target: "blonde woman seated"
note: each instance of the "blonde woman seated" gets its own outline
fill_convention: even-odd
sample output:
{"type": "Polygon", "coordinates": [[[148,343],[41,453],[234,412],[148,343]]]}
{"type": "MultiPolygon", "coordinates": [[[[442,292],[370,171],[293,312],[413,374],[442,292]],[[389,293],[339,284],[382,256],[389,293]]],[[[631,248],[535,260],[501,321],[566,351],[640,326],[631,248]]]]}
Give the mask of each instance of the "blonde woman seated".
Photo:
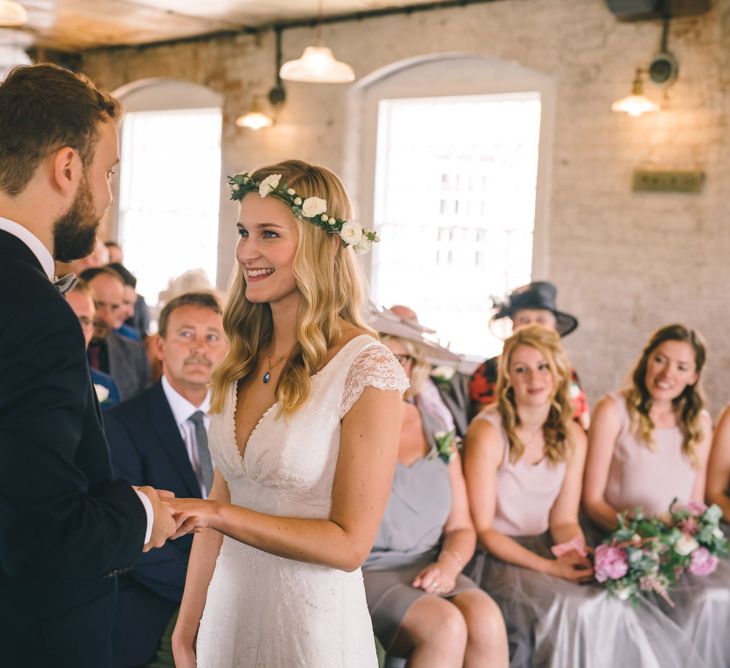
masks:
{"type": "Polygon", "coordinates": [[[573,407],[569,393],[571,367],[556,332],[533,325],[520,329],[506,341],[499,370],[496,405],[485,408],[474,419],[466,436],[465,471],[469,498],[478,538],[488,552],[480,585],[498,601],[506,620],[510,645],[510,666],[528,667],[661,666],[681,666],[682,648],[672,644],[672,635],[663,635],[665,619],[658,610],[633,609],[597,587],[579,584],[591,581],[593,575],[578,517],[586,444],[585,432],[572,419],[573,407]]]}
{"type": "Polygon", "coordinates": [[[419,389],[428,378],[430,366],[415,342],[385,335],[383,341],[401,363],[410,380],[411,388],[407,393],[398,451],[398,460],[391,495],[372,550],[363,567],[366,594],[375,632],[390,656],[409,657],[408,665],[414,667],[490,666],[495,668],[507,666],[507,645],[504,624],[498,607],[476,584],[460,573],[474,552],[475,532],[470,518],[460,460],[454,440],[445,437],[446,425],[438,413],[424,409],[418,398],[419,389]]]}
{"type": "MultiPolygon", "coordinates": [[[[662,327],[652,335],[632,373],[630,387],[624,391],[605,396],[596,407],[589,435],[589,449],[583,499],[586,512],[591,520],[606,533],[617,527],[617,513],[641,507],[646,514],[659,516],[667,512],[673,500],[703,502],[705,495],[705,483],[712,431],[711,419],[706,410],[700,388],[700,376],[706,357],[705,343],[697,332],[678,324],[662,327]]],[[[685,577],[670,593],[676,607],[661,606],[691,637],[700,656],[692,665],[730,666],[730,579],[727,565],[722,563],[711,577],[685,577]]]]}

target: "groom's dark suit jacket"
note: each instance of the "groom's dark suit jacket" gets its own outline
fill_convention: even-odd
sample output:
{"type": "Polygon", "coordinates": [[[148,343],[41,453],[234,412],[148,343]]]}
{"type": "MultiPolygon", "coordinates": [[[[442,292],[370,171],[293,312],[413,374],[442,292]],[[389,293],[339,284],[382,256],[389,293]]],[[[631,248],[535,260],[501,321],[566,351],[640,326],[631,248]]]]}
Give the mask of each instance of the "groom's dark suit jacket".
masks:
{"type": "Polygon", "coordinates": [[[0,666],[62,666],[72,668],[102,668],[110,664],[112,627],[116,603],[116,572],[130,567],[142,550],[147,518],[141,502],[128,483],[114,479],[108,449],[86,359],[84,342],[78,319],[48,278],[31,250],[15,236],[0,230],[0,666]]]}
{"type": "MultiPolygon", "coordinates": [[[[137,396],[108,410],[104,418],[115,474],[135,484],[148,485],[174,492],[176,497],[201,497],[201,491],[177,425],[161,384],[160,382],[137,396]]],[[[155,653],[164,630],[181,601],[193,536],[185,536],[143,555],[129,572],[119,577],[118,611],[114,635],[113,660],[115,668],[126,668],[148,663],[155,653]]]]}

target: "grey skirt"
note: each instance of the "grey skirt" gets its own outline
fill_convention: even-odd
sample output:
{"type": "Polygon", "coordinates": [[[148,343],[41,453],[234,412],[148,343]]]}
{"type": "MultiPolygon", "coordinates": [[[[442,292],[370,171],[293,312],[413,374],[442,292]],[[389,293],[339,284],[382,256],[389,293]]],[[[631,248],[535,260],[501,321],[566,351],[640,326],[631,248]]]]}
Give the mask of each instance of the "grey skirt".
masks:
{"type": "Polygon", "coordinates": [[[423,596],[438,596],[449,599],[470,589],[478,589],[477,584],[464,575],[458,575],[454,589],[446,594],[434,594],[415,588],[411,584],[420,571],[433,562],[430,558],[414,564],[396,569],[363,571],[366,596],[375,634],[387,652],[392,646],[406,612],[414,602],[423,596]]]}
{"type": "MultiPolygon", "coordinates": [[[[506,623],[510,650],[510,668],[715,668],[705,663],[694,648],[691,635],[662,611],[657,604],[647,597],[642,597],[636,606],[612,597],[605,589],[596,584],[577,584],[505,562],[486,554],[481,575],[481,586],[500,606],[506,623]]],[[[541,556],[549,558],[551,541],[547,535],[513,538],[524,547],[541,556]]]]}

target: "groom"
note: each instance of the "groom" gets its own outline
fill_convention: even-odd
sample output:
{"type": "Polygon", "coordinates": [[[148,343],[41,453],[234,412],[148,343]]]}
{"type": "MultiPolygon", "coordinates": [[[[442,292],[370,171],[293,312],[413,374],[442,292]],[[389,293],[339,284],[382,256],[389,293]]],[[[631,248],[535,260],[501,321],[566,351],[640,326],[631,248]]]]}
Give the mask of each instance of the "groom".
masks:
{"type": "Polygon", "coordinates": [[[110,457],[86,360],[84,338],[77,318],[53,283],[54,258],[66,262],[85,256],[92,250],[100,218],[112,201],[109,179],[118,160],[117,122],[121,111],[116,101],[84,78],[50,64],[14,68],[0,87],[0,667],[32,667],[105,668],[111,664],[111,637],[116,599],[116,574],[129,568],[142,551],[161,546],[176,529],[174,519],[152,487],[132,488],[127,482],[113,479],[110,457]]]}

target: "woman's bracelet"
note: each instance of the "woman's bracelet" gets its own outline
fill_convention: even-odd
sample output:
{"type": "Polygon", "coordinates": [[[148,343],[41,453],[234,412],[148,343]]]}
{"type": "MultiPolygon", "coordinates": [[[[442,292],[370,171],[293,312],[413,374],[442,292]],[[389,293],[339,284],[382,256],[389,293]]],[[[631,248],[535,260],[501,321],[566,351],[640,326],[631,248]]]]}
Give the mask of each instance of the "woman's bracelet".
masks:
{"type": "Polygon", "coordinates": [[[460,572],[463,567],[464,562],[460,554],[457,551],[448,549],[440,551],[439,560],[445,556],[449,555],[455,563],[460,572]]]}

